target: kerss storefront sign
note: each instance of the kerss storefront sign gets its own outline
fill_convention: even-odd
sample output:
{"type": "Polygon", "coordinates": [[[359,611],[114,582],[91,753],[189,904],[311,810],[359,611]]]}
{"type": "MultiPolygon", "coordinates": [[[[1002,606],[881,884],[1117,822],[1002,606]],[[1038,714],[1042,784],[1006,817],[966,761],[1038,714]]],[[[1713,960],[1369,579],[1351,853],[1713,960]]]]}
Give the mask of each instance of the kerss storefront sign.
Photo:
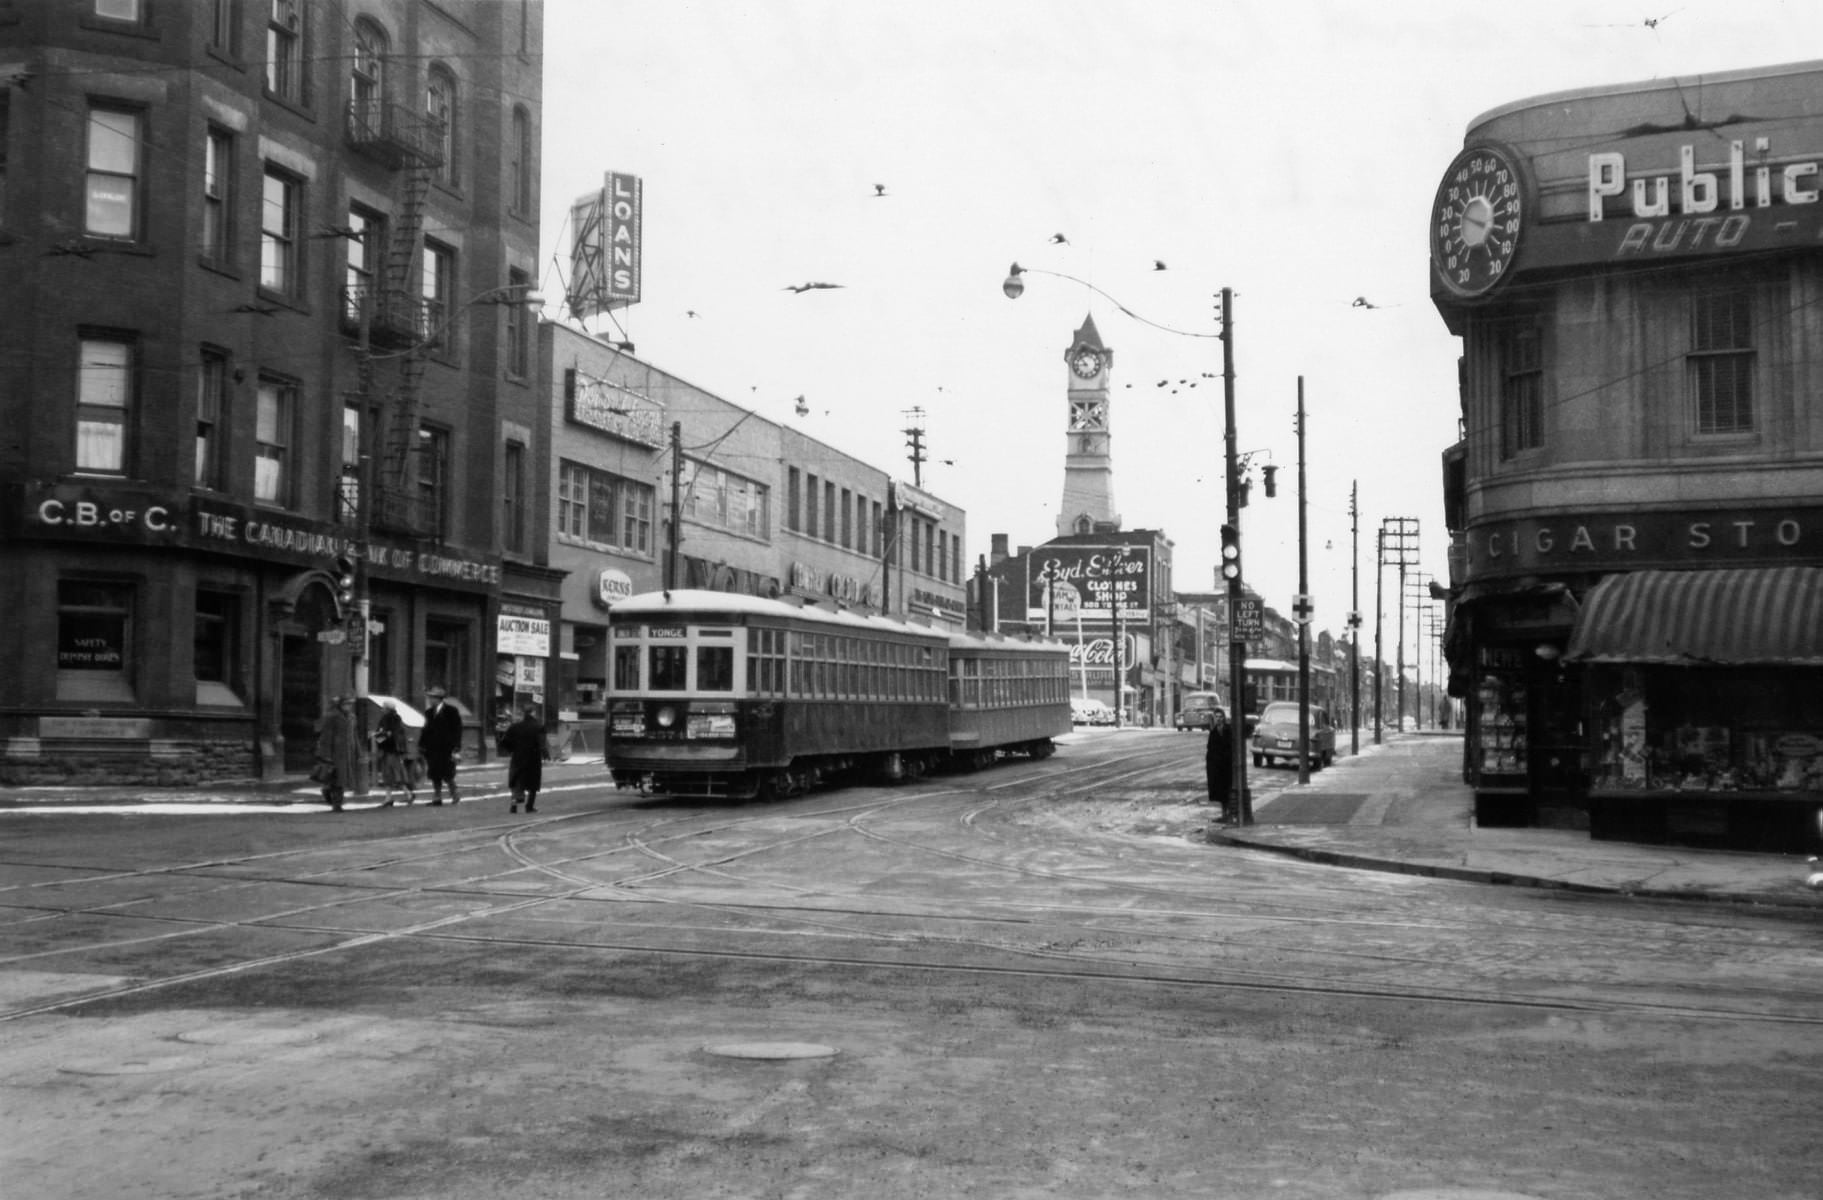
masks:
{"type": "Polygon", "coordinates": [[[1466,533],[1469,579],[1475,580],[1529,573],[1811,563],[1823,560],[1823,505],[1765,510],[1686,510],[1628,514],[1606,513],[1568,513],[1477,525],[1466,533]]]}

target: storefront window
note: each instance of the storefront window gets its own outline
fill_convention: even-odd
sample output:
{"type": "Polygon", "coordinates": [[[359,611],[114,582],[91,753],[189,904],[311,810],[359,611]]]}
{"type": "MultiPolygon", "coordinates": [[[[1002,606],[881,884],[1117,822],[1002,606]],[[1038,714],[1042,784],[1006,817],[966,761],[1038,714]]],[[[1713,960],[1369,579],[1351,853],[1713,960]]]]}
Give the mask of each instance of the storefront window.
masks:
{"type": "Polygon", "coordinates": [[[1645,790],[1690,792],[1781,791],[1823,791],[1823,699],[1815,686],[1795,686],[1788,671],[1619,666],[1594,671],[1589,692],[1596,700],[1597,733],[1595,787],[1604,790],[1645,790]]]}
{"type": "Polygon", "coordinates": [[[57,697],[61,700],[133,701],[135,697],[131,686],[133,589],[130,584],[89,581],[64,580],[59,583],[59,616],[57,650],[57,697]]]}
{"type": "Polygon", "coordinates": [[[440,685],[465,708],[473,708],[475,697],[469,690],[472,680],[468,667],[468,625],[427,619],[425,627],[425,680],[427,685],[440,685]]]}
{"type": "Polygon", "coordinates": [[[195,601],[193,644],[193,660],[197,704],[240,706],[239,597],[231,593],[198,589],[195,601]]]}

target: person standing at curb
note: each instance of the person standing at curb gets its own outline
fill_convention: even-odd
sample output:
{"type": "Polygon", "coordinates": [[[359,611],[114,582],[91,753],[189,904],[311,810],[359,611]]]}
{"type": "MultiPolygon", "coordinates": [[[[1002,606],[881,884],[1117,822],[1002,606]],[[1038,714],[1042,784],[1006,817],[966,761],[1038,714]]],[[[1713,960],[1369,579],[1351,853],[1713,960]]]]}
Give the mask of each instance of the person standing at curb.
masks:
{"type": "Polygon", "coordinates": [[[1233,758],[1232,736],[1226,713],[1218,707],[1213,714],[1206,749],[1206,782],[1209,802],[1220,807],[1217,819],[1226,818],[1232,790],[1233,758]]]}
{"type": "Polygon", "coordinates": [[[315,767],[311,775],[321,786],[325,802],[336,812],[343,811],[345,790],[354,783],[358,772],[358,755],[349,711],[351,702],[348,696],[338,695],[332,699],[318,726],[318,735],[314,750],[315,767]]]}
{"type": "Polygon", "coordinates": [[[420,735],[419,750],[425,761],[426,774],[433,791],[432,806],[442,805],[443,788],[447,784],[452,805],[459,802],[455,774],[462,733],[462,719],[459,710],[446,700],[447,694],[443,687],[434,685],[427,690],[428,705],[424,729],[420,735]]]}
{"type": "Polygon", "coordinates": [[[381,807],[393,806],[395,790],[403,789],[407,806],[414,802],[415,795],[409,770],[404,755],[406,740],[405,725],[394,701],[389,699],[382,702],[382,711],[374,736],[378,773],[385,787],[385,797],[381,807]]]}
{"type": "Polygon", "coordinates": [[[518,812],[522,802],[527,813],[536,812],[536,801],[542,779],[542,764],[551,757],[546,730],[539,719],[537,706],[529,705],[524,708],[522,718],[502,733],[498,742],[500,751],[509,757],[508,782],[512,797],[510,812],[518,812]]]}

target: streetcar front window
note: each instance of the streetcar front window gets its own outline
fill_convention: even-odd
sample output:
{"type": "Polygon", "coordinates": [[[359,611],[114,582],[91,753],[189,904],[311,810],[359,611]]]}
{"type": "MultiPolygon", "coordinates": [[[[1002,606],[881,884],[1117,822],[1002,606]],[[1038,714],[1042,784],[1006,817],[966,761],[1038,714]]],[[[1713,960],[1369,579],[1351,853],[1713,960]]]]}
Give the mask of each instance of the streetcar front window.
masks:
{"type": "Polygon", "coordinates": [[[687,687],[687,672],[688,656],[687,647],[680,645],[654,645],[648,647],[648,667],[649,689],[655,691],[684,691],[687,687]]]}
{"type": "Polygon", "coordinates": [[[638,646],[631,645],[615,646],[613,664],[613,690],[617,692],[633,692],[640,689],[639,662],[640,650],[638,646]]]}
{"type": "Polygon", "coordinates": [[[704,691],[734,691],[734,649],[730,646],[702,646],[697,649],[697,689],[704,691]]]}

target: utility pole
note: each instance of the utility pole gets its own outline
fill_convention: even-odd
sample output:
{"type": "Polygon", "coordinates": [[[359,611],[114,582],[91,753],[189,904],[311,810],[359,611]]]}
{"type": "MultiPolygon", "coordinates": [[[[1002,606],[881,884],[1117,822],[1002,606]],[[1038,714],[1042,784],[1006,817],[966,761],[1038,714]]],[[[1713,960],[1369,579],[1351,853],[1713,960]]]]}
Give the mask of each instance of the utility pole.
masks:
{"type": "Polygon", "coordinates": [[[1358,480],[1351,482],[1350,514],[1351,520],[1351,610],[1348,616],[1348,626],[1350,630],[1351,720],[1351,754],[1359,755],[1360,685],[1359,643],[1362,620],[1360,611],[1358,546],[1359,534],[1358,480]]]}
{"type": "Polygon", "coordinates": [[[1405,517],[1387,517],[1382,520],[1382,554],[1391,555],[1387,565],[1396,565],[1399,570],[1396,681],[1397,720],[1401,727],[1405,710],[1405,626],[1404,609],[1407,569],[1417,564],[1419,522],[1417,518],[1405,517]]]}
{"type": "Polygon", "coordinates": [[[915,486],[922,488],[921,467],[926,458],[923,442],[924,431],[922,425],[925,412],[921,407],[915,407],[904,412],[910,424],[902,431],[906,436],[906,443],[910,451],[908,456],[913,468],[915,486]]]}
{"type": "Polygon", "coordinates": [[[1309,589],[1307,562],[1307,520],[1305,458],[1306,431],[1303,376],[1298,376],[1296,430],[1298,452],[1298,520],[1299,592],[1293,614],[1298,624],[1299,648],[1299,745],[1298,776],[1300,784],[1308,784],[1310,771],[1308,755],[1310,743],[1309,686],[1310,627],[1314,616],[1309,589]]]}
{"type": "MultiPolygon", "coordinates": [[[[1245,692],[1245,642],[1236,636],[1236,620],[1243,587],[1237,559],[1237,569],[1227,580],[1227,598],[1230,633],[1229,657],[1231,697],[1235,718],[1230,724],[1232,743],[1232,763],[1231,796],[1235,813],[1229,820],[1238,825],[1251,825],[1253,821],[1251,797],[1247,787],[1244,702],[1245,692]]],[[[1223,346],[1223,393],[1224,403],[1226,523],[1234,529],[1238,546],[1240,525],[1240,492],[1237,461],[1237,441],[1235,405],[1234,332],[1232,289],[1224,286],[1220,295],[1221,338],[1223,346]]]]}
{"type": "Polygon", "coordinates": [[[665,573],[665,591],[671,591],[677,589],[681,535],[681,476],[683,461],[681,441],[681,422],[673,422],[670,433],[671,465],[671,516],[668,533],[668,555],[665,573]]]}
{"type": "Polygon", "coordinates": [[[1124,684],[1122,627],[1119,602],[1118,581],[1119,564],[1123,561],[1125,551],[1123,547],[1116,550],[1114,567],[1110,571],[1108,585],[1112,632],[1114,672],[1114,700],[1115,728],[1121,728],[1123,717],[1124,684]]]}
{"type": "Polygon", "coordinates": [[[1383,653],[1382,642],[1383,620],[1383,580],[1386,530],[1383,522],[1376,535],[1376,577],[1375,581],[1376,623],[1374,650],[1374,716],[1375,722],[1374,741],[1377,746],[1383,742],[1383,653]]]}

